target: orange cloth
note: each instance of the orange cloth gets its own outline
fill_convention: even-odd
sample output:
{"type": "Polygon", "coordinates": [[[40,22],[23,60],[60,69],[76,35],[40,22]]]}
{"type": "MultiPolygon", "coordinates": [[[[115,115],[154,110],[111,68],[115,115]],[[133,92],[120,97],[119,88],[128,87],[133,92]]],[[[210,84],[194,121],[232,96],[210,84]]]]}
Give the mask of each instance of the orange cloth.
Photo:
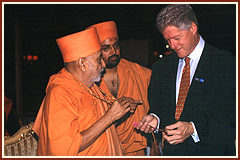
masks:
{"type": "Polygon", "coordinates": [[[6,122],[7,120],[9,115],[12,108],[13,102],[11,100],[4,96],[4,111],[6,115],[6,122]]]}
{"type": "Polygon", "coordinates": [[[81,57],[85,57],[89,56],[94,53],[100,50],[101,48],[98,35],[96,31],[96,28],[91,28],[86,30],[63,37],[56,40],[59,47],[61,51],[63,58],[63,60],[65,63],[78,60],[81,57]]]}
{"type": "MultiPolygon", "coordinates": [[[[118,98],[125,96],[130,97],[136,100],[142,100],[144,104],[138,106],[134,114],[130,116],[127,120],[121,123],[117,128],[118,134],[124,148],[126,156],[131,155],[140,155],[136,152],[147,147],[147,139],[138,132],[134,127],[133,123],[141,120],[143,116],[148,114],[149,106],[147,96],[147,91],[149,83],[150,83],[151,71],[150,69],[143,67],[135,63],[130,62],[124,59],[121,59],[117,67],[117,70],[120,81],[118,92],[118,98]]],[[[111,94],[103,78],[100,86],[106,93],[111,94]]],[[[145,152],[138,152],[144,155],[140,156],[145,156],[145,152]]]]}
{"type": "MultiPolygon", "coordinates": [[[[7,122],[9,114],[10,114],[12,107],[13,103],[9,98],[5,97],[5,94],[4,96],[4,108],[5,120],[3,121],[7,122]]],[[[6,129],[5,130],[4,136],[5,135],[6,136],[10,136],[10,135],[6,129]]]]}
{"type": "Polygon", "coordinates": [[[106,21],[108,22],[104,22],[93,25],[87,28],[91,28],[95,27],[97,30],[98,35],[99,35],[100,42],[101,42],[111,37],[114,37],[118,38],[116,23],[113,21],[106,21]]]}
{"type": "MultiPolygon", "coordinates": [[[[106,130],[96,141],[82,152],[78,153],[78,151],[82,141],[82,137],[81,132],[87,129],[105,114],[107,106],[107,104],[95,98],[74,80],[68,73],[64,67],[60,72],[50,77],[50,79],[46,89],[46,94],[39,111],[34,124],[33,129],[39,137],[37,155],[42,156],[111,156],[124,155],[122,146],[116,131],[115,125],[113,125],[106,130]]],[[[94,88],[92,89],[96,92],[99,92],[94,88]]]]}

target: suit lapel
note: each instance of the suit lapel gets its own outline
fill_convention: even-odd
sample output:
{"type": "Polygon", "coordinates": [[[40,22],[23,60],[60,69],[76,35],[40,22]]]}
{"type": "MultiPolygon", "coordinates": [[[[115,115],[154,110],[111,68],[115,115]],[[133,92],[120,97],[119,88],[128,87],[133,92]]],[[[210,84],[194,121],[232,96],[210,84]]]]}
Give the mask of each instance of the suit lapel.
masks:
{"type": "Polygon", "coordinates": [[[188,95],[186,99],[184,107],[180,120],[188,120],[189,116],[190,115],[194,112],[195,108],[193,107],[196,106],[199,102],[197,101],[202,100],[204,101],[205,98],[203,97],[207,96],[206,93],[207,88],[206,83],[208,76],[209,72],[208,68],[209,68],[208,58],[209,56],[208,49],[205,47],[202,54],[197,67],[191,83],[189,90],[188,95]]]}

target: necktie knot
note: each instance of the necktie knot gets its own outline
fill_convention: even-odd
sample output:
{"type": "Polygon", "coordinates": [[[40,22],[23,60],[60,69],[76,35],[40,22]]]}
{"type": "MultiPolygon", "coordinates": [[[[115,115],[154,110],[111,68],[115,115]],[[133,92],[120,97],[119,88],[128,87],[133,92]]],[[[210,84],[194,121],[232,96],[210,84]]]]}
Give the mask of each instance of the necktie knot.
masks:
{"type": "Polygon", "coordinates": [[[187,65],[190,61],[190,58],[188,57],[187,58],[186,56],[185,61],[187,65]]]}

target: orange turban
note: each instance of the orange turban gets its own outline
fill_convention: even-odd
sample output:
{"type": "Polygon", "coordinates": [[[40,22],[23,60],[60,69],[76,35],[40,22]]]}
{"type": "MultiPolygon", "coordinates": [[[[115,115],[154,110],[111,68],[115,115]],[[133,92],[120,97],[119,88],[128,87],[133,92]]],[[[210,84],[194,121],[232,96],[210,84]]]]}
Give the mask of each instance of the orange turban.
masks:
{"type": "Polygon", "coordinates": [[[111,37],[115,37],[118,38],[116,23],[113,21],[106,21],[108,22],[104,22],[93,25],[87,28],[90,28],[95,27],[97,30],[97,32],[99,36],[100,42],[101,42],[111,37]]]}
{"type": "Polygon", "coordinates": [[[93,54],[101,49],[99,38],[97,33],[96,28],[92,28],[79,32],[69,35],[62,37],[56,40],[59,47],[61,51],[63,58],[63,60],[65,63],[78,60],[81,57],[87,57],[93,54]]]}

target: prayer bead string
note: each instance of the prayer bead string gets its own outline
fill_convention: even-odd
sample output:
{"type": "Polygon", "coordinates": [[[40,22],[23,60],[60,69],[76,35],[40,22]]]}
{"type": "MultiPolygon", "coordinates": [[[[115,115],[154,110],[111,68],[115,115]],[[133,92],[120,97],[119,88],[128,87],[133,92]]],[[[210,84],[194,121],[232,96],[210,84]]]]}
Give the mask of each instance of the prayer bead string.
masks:
{"type": "Polygon", "coordinates": [[[78,80],[69,72],[66,70],[71,77],[81,86],[88,92],[93,96],[96,97],[96,98],[101,100],[109,104],[110,104],[117,100],[115,97],[109,95],[105,92],[99,87],[94,83],[94,86],[98,88],[104,95],[111,98],[112,100],[107,99],[107,100],[100,97],[93,93],[91,89],[87,88],[78,80]]]}
{"type": "MultiPolygon", "coordinates": [[[[162,146],[161,147],[157,145],[157,143],[155,137],[154,132],[152,132],[153,140],[154,138],[154,143],[155,147],[160,148],[164,148],[164,136],[162,133],[162,146]]],[[[154,130],[158,130],[164,132],[165,132],[165,129],[156,129],[154,130]]]]}

